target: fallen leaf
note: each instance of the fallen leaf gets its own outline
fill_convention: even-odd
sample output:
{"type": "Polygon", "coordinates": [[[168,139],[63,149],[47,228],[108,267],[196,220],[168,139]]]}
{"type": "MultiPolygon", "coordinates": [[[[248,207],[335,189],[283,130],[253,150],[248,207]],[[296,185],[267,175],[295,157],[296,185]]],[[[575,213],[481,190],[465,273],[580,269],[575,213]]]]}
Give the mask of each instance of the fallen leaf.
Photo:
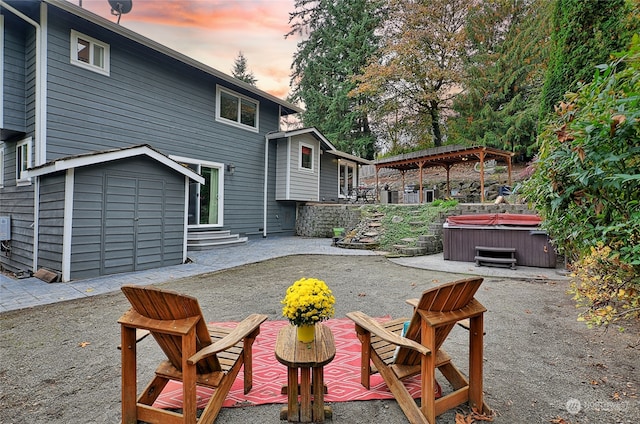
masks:
{"type": "Polygon", "coordinates": [[[552,419],[550,421],[551,423],[556,424],[570,424],[570,422],[569,422],[564,419],[560,417],[556,417],[558,418],[552,419]]]}
{"type": "Polygon", "coordinates": [[[473,418],[470,416],[466,416],[460,413],[456,413],[455,420],[455,424],[473,424],[473,418]]]}
{"type": "Polygon", "coordinates": [[[493,422],[495,418],[495,413],[494,411],[490,411],[490,412],[486,414],[479,412],[477,408],[472,408],[472,416],[474,420],[480,421],[493,422]]]}
{"type": "Polygon", "coordinates": [[[366,293],[358,293],[358,297],[365,297],[366,295],[366,293]]]}
{"type": "Polygon", "coordinates": [[[82,348],[83,348],[91,344],[91,343],[87,341],[82,341],[84,342],[80,342],[78,346],[82,348]]]}

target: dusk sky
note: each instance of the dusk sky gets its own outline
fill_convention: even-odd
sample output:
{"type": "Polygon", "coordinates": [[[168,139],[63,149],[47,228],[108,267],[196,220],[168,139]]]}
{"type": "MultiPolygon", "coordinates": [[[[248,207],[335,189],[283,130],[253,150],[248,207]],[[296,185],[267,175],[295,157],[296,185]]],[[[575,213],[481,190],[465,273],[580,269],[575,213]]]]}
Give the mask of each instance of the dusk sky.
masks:
{"type": "MultiPolygon", "coordinates": [[[[241,50],[247,60],[249,70],[255,75],[258,88],[284,99],[289,91],[290,67],[299,37],[283,38],[289,30],[289,13],[294,11],[295,0],[132,0],[132,11],[121,16],[120,25],[125,27],[223,72],[230,75],[236,57],[241,50]]],[[[68,0],[113,22],[117,22],[117,17],[112,15],[108,0],[68,0]]]]}

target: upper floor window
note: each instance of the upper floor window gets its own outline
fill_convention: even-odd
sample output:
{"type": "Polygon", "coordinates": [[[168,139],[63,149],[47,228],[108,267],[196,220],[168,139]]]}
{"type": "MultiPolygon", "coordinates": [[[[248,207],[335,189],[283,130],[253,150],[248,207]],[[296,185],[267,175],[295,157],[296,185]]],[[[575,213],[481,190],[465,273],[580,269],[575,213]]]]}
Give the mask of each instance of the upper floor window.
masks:
{"type": "Polygon", "coordinates": [[[313,170],[313,147],[309,145],[301,144],[300,147],[300,159],[299,157],[300,168],[306,169],[313,170]]]}
{"type": "Polygon", "coordinates": [[[93,71],[101,73],[105,75],[109,75],[110,69],[110,50],[109,45],[87,36],[72,30],[71,33],[71,63],[93,71]]]}
{"type": "Polygon", "coordinates": [[[259,114],[259,102],[231,91],[222,88],[218,86],[217,90],[216,107],[216,120],[234,125],[254,131],[258,132],[259,114]]]}
{"type": "Polygon", "coordinates": [[[30,179],[24,175],[28,168],[30,168],[32,163],[31,158],[31,139],[29,138],[19,142],[16,146],[16,179],[18,184],[30,183],[30,179]]]}

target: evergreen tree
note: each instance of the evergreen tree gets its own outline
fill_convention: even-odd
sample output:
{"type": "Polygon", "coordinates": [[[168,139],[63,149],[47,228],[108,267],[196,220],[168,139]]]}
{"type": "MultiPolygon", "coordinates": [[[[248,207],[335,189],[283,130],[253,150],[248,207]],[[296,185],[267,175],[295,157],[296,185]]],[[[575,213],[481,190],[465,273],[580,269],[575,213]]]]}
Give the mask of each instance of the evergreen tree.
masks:
{"type": "Polygon", "coordinates": [[[454,103],[456,117],[450,121],[450,137],[454,142],[462,144],[485,145],[515,152],[521,160],[531,156],[537,134],[540,92],[546,63],[548,59],[548,39],[550,32],[551,3],[547,0],[514,1],[503,0],[483,4],[471,14],[467,28],[471,45],[470,54],[465,64],[467,76],[463,84],[464,90],[454,103]]]}
{"type": "Polygon", "coordinates": [[[254,76],[253,72],[249,71],[247,64],[247,60],[243,53],[240,51],[234,62],[234,66],[232,70],[232,76],[238,79],[247,83],[256,86],[257,80],[254,76]]]}
{"type": "Polygon", "coordinates": [[[630,9],[633,2],[622,0],[556,0],[553,15],[553,31],[551,35],[551,49],[549,66],[547,71],[542,94],[541,112],[544,117],[553,110],[553,106],[563,98],[566,91],[576,91],[578,82],[587,83],[591,81],[596,66],[608,62],[610,52],[619,51],[627,47],[631,34],[626,26],[629,22],[630,9]]]}
{"type": "Polygon", "coordinates": [[[377,0],[296,0],[296,11],[290,15],[291,31],[285,36],[300,35],[302,39],[294,56],[291,85],[292,89],[291,100],[303,103],[306,111],[301,115],[304,126],[314,126],[341,150],[370,159],[375,157],[375,140],[371,133],[367,114],[358,107],[370,101],[365,95],[349,97],[348,93],[356,86],[351,77],[360,72],[377,50],[377,36],[375,32],[380,23],[380,11],[377,0]]]}

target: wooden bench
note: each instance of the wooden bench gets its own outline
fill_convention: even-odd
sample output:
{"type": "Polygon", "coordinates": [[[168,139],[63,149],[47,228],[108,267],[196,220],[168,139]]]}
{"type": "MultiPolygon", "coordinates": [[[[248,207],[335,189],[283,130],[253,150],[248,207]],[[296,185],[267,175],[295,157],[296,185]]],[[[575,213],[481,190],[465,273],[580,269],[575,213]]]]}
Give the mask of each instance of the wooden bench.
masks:
{"type": "Polygon", "coordinates": [[[507,265],[512,269],[516,269],[516,256],[515,258],[516,249],[508,247],[497,247],[475,246],[476,255],[474,256],[476,266],[480,266],[484,264],[489,265],[507,265]]]}

